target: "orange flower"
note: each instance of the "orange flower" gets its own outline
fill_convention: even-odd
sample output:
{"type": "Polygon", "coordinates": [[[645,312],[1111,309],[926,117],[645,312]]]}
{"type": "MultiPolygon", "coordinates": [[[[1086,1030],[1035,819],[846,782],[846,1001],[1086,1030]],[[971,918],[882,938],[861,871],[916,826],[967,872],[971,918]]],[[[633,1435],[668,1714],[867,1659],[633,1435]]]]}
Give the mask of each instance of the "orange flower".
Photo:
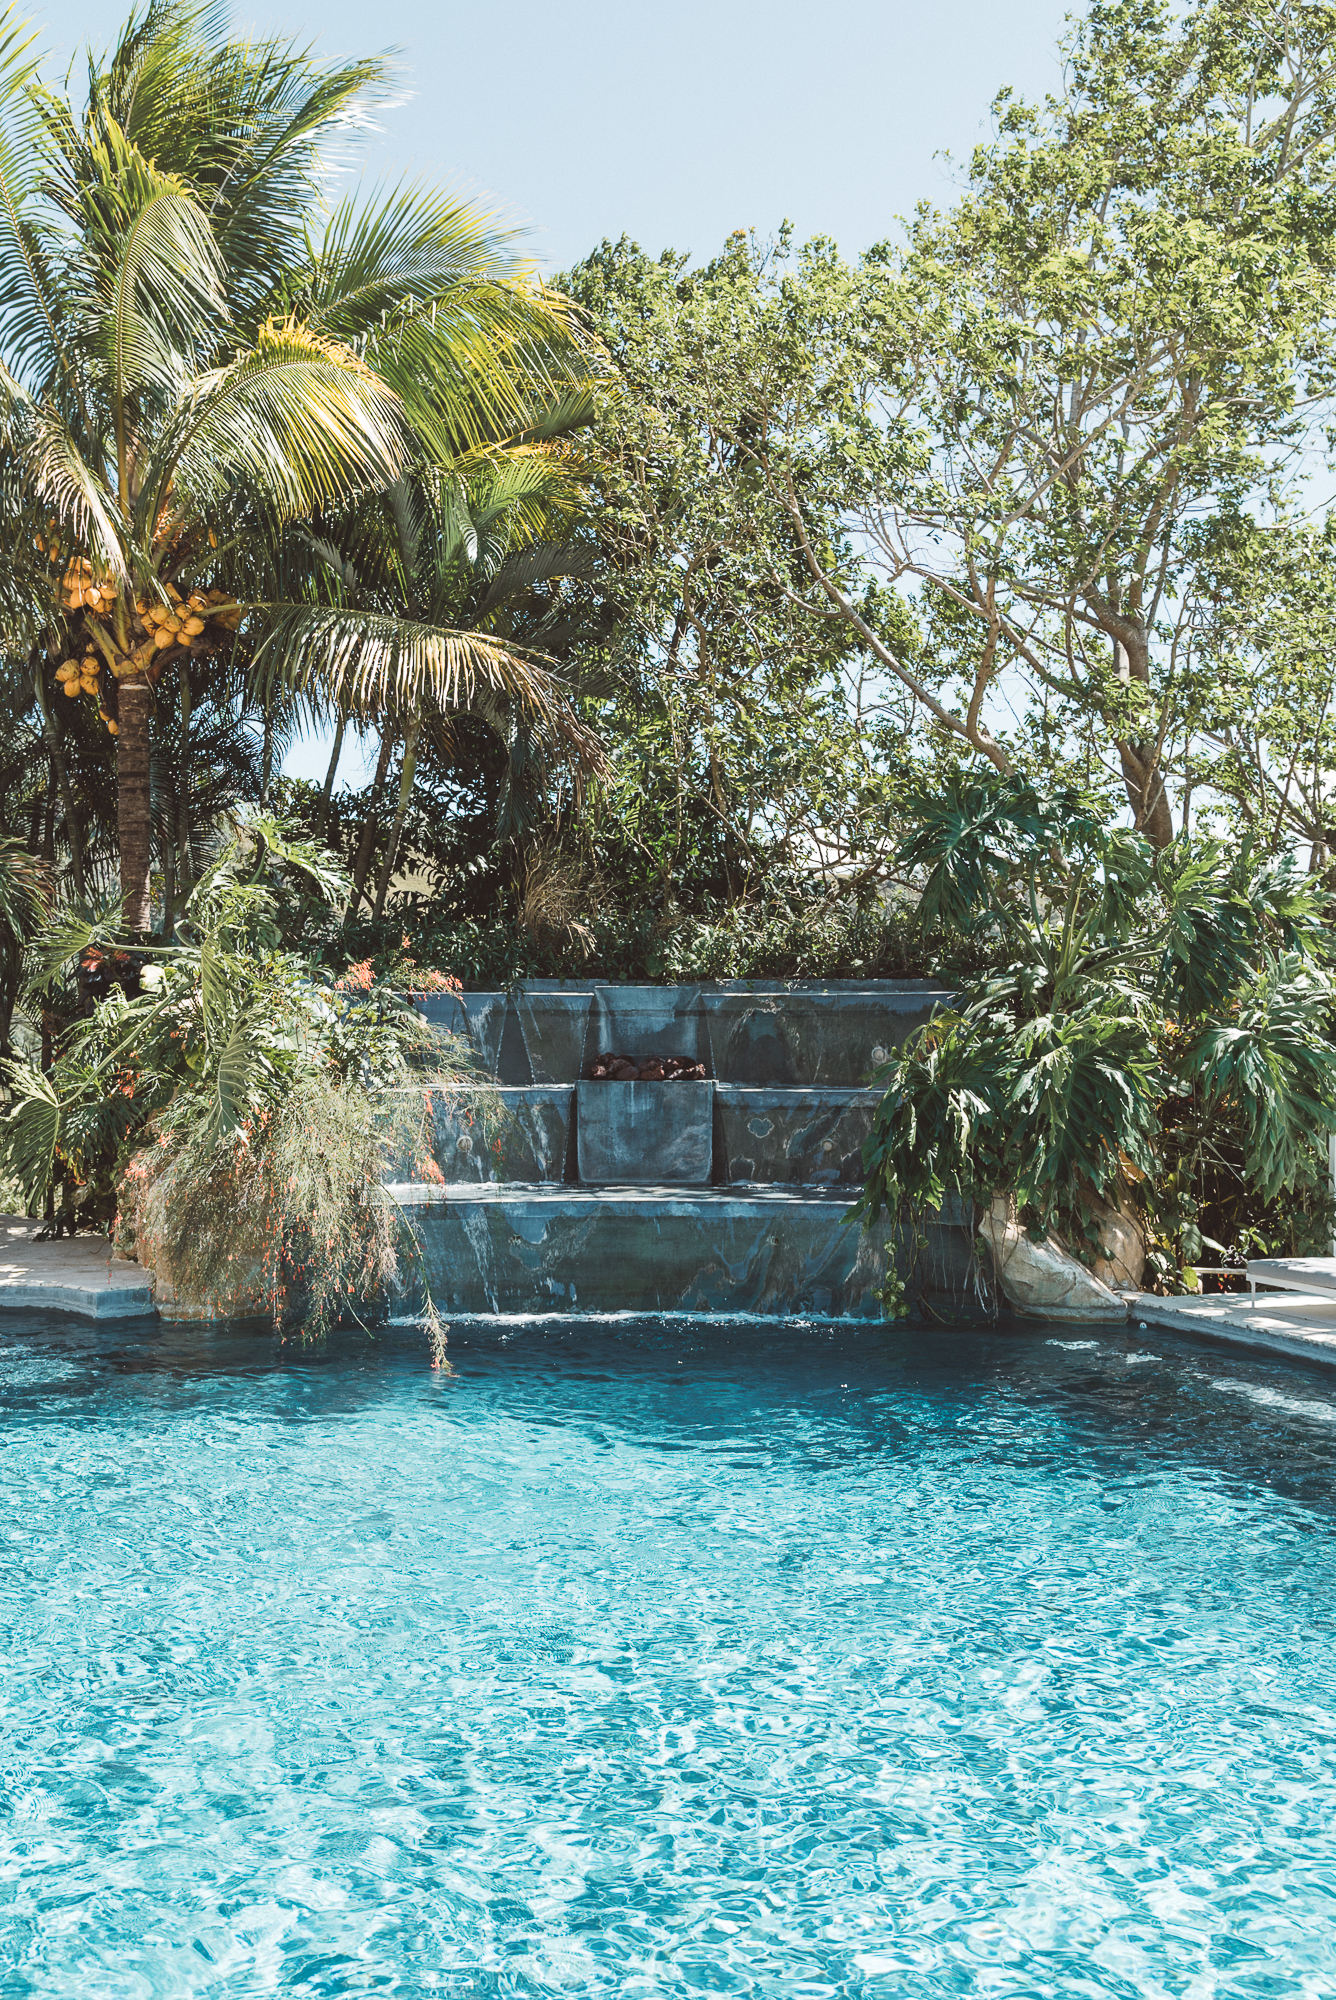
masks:
{"type": "Polygon", "coordinates": [[[370,959],[352,965],[334,982],[336,990],[368,992],[375,981],[370,959]]]}

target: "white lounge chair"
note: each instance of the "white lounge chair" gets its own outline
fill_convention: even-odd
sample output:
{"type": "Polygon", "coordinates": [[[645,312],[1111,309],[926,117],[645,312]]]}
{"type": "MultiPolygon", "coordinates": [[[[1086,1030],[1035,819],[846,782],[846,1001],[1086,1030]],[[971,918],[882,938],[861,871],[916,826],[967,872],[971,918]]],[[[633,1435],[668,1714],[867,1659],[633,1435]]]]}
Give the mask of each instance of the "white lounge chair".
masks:
{"type": "Polygon", "coordinates": [[[1315,1294],[1328,1294],[1336,1298],[1336,1256],[1263,1259],[1247,1262],[1246,1271],[1254,1303],[1258,1286],[1315,1294]]]}

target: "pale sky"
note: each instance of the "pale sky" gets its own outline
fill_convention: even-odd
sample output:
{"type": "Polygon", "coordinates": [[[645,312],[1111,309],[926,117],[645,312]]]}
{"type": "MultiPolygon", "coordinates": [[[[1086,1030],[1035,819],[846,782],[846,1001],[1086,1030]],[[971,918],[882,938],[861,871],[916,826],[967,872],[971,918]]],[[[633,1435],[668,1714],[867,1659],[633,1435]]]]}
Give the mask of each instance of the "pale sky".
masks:
{"type": "MultiPolygon", "coordinates": [[[[234,22],[312,42],[326,56],[399,50],[403,100],[383,113],[362,154],[362,170],[377,178],[417,177],[484,197],[527,232],[528,245],[550,273],[625,232],[653,253],[668,247],[704,259],[739,226],[769,233],[788,218],[801,238],[827,233],[851,256],[885,235],[921,201],[944,202],[951,196],[953,168],[988,131],[990,101],[1003,84],[1031,97],[1057,87],[1057,43],[1067,9],[1059,0],[932,0],[825,0],[824,6],[790,0],[675,0],[659,7],[608,0],[568,0],[565,6],[513,0],[447,8],[426,0],[385,0],[376,8],[329,0],[319,9],[283,1],[233,9],[234,22]]],[[[51,0],[32,9],[56,80],[81,44],[112,41],[123,10],[100,0],[51,0]]],[[[287,770],[322,778],[327,750],[312,742],[294,749],[287,770]]],[[[360,782],[358,745],[348,742],[339,782],[360,782]]]]}

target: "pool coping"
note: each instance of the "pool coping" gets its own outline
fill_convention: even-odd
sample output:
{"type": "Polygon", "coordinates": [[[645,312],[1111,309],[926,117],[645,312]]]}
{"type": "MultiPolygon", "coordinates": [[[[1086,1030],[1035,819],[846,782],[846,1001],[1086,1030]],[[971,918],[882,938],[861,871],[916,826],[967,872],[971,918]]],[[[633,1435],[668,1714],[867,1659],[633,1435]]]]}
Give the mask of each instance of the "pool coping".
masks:
{"type": "Polygon", "coordinates": [[[1288,1292],[1259,1293],[1256,1299],[1245,1293],[1167,1298],[1143,1293],[1126,1293],[1131,1322],[1206,1338],[1229,1345],[1285,1354],[1329,1367],[1336,1367],[1336,1297],[1288,1292]]]}
{"type": "Polygon", "coordinates": [[[63,1310],[94,1319],[156,1317],[149,1274],[140,1266],[115,1255],[108,1238],[90,1233],[43,1243],[32,1240],[43,1225],[40,1217],[0,1215],[0,1309],[63,1310]]]}

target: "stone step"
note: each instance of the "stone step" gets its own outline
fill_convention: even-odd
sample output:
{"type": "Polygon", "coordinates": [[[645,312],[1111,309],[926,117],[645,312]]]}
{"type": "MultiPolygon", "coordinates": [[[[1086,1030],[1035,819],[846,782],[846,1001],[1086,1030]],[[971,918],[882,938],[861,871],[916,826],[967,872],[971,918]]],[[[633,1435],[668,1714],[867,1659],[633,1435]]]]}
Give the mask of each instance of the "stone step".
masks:
{"type": "MultiPolygon", "coordinates": [[[[389,1190],[417,1225],[434,1300],[442,1313],[527,1314],[596,1312],[733,1313],[879,1318],[882,1310],[873,1292],[885,1282],[887,1231],[845,1226],[849,1195],[830,1190],[779,1187],[739,1189],[621,1188],[496,1185],[445,1188],[419,1182],[393,1185],[389,1190]]],[[[948,1285],[969,1286],[970,1235],[955,1223],[929,1224],[933,1264],[948,1285]]]]}
{"type": "MultiPolygon", "coordinates": [[[[714,1085],[714,1137],[712,1179],[718,1184],[857,1185],[863,1180],[861,1149],[881,1094],[875,1090],[827,1087],[781,1089],[714,1085]]],[[[564,1084],[497,1088],[490,1108],[480,1116],[439,1095],[434,1105],[431,1154],[446,1184],[476,1185],[495,1182],[554,1183],[577,1179],[576,1090],[564,1084]]],[[[403,1157],[398,1172],[409,1178],[421,1168],[403,1157]]],[[[612,1094],[636,1088],[630,1085],[608,1084],[597,1087],[612,1094]]],[[[687,1091],[685,1083],[662,1088],[687,1091]]]]}
{"type": "Polygon", "coordinates": [[[717,992],[702,997],[712,1073],[721,1083],[764,1088],[864,1086],[915,1030],[953,997],[945,988],[887,988],[854,991],[811,990],[764,993],[717,992]]]}
{"type": "Polygon", "coordinates": [[[550,986],[531,981],[513,991],[426,995],[415,1002],[429,1021],[462,1036],[489,1076],[506,1087],[575,1083],[596,1054],[605,1051],[683,1056],[702,1063],[719,1082],[763,1088],[854,1087],[867,1084],[877,1068],[932,1012],[952,999],[949,990],[930,981],[798,986],[717,984],[550,986]]]}
{"type": "Polygon", "coordinates": [[[861,1184],[863,1177],[861,1148],[870,1131],[880,1091],[830,1087],[776,1088],[717,1084],[715,1098],[717,1145],[723,1151],[729,1183],[787,1183],[807,1185],[861,1184]]]}
{"type": "MultiPolygon", "coordinates": [[[[434,1094],[431,1152],[446,1183],[472,1185],[496,1182],[559,1183],[574,1169],[572,1147],[574,1112],[573,1086],[498,1087],[480,1111],[461,1108],[456,1101],[440,1093],[434,1094]]],[[[404,1159],[400,1170],[413,1174],[415,1164],[404,1159]]]]}

